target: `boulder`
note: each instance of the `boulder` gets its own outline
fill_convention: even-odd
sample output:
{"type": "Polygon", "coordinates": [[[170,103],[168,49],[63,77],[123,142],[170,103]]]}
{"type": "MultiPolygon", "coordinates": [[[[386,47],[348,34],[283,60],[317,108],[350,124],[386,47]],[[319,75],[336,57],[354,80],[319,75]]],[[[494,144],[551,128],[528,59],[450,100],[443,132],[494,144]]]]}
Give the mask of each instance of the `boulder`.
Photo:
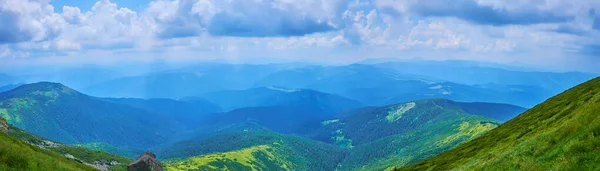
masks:
{"type": "Polygon", "coordinates": [[[163,167],[162,163],[156,160],[156,155],[150,152],[145,152],[140,156],[132,163],[128,165],[128,171],[163,171],[163,167]]]}
{"type": "Polygon", "coordinates": [[[10,127],[9,126],[5,119],[1,117],[0,118],[0,132],[8,133],[6,132],[8,132],[10,127]]]}

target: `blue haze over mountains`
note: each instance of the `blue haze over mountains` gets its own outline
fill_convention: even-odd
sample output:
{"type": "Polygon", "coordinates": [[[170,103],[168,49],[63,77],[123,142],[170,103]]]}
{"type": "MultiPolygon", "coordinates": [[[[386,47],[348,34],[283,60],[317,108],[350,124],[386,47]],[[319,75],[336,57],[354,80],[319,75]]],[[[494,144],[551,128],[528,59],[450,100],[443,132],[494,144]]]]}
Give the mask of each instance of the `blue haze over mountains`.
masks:
{"type": "Polygon", "coordinates": [[[389,167],[397,160],[416,154],[408,163],[419,161],[451,148],[470,139],[465,137],[456,139],[444,145],[434,147],[427,143],[442,141],[445,136],[454,135],[466,123],[493,128],[513,118],[533,106],[575,85],[593,78],[596,74],[573,72],[544,72],[526,68],[458,61],[398,61],[376,62],[364,61],[360,63],[345,65],[323,65],[296,63],[253,64],[203,63],[184,65],[134,65],[127,67],[82,66],[78,67],[37,68],[29,71],[14,70],[0,75],[0,117],[7,118],[8,123],[26,131],[57,142],[79,145],[134,159],[139,153],[149,150],[157,153],[160,159],[175,159],[236,150],[267,144],[277,144],[282,156],[294,156],[307,164],[297,167],[311,170],[333,170],[336,165],[348,170],[368,164],[389,167]],[[407,147],[402,151],[386,147],[407,147]]]}
{"type": "MultiPolygon", "coordinates": [[[[485,102],[504,103],[527,107],[531,107],[546,99],[575,85],[592,78],[598,74],[574,72],[558,72],[536,71],[535,69],[488,63],[482,63],[467,61],[449,61],[401,60],[384,59],[380,61],[373,60],[347,65],[322,65],[295,63],[249,64],[237,64],[210,62],[186,65],[172,65],[162,64],[140,65],[128,67],[106,67],[94,65],[80,67],[48,68],[40,68],[24,72],[18,70],[0,74],[0,86],[4,86],[1,90],[6,90],[19,84],[43,81],[59,82],[84,93],[94,96],[124,98],[159,98],[182,99],[193,97],[200,98],[209,98],[217,94],[224,95],[221,99],[232,99],[231,103],[237,103],[230,97],[243,96],[248,93],[269,95],[274,92],[281,92],[301,90],[327,93],[351,99],[368,106],[379,106],[420,99],[441,98],[465,102],[485,102]]],[[[225,107],[226,111],[233,107],[225,107]]],[[[222,101],[210,103],[225,103],[222,101]]]]}

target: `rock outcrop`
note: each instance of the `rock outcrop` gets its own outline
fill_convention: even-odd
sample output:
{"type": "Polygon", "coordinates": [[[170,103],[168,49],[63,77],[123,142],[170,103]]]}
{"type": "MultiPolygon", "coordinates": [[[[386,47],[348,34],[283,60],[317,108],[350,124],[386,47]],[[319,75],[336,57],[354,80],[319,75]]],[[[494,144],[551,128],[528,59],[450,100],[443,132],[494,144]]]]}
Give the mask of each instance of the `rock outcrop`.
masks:
{"type": "Polygon", "coordinates": [[[9,130],[9,126],[7,122],[4,118],[0,117],[0,132],[2,132],[7,133],[9,130]]]}
{"type": "Polygon", "coordinates": [[[145,152],[140,156],[132,163],[128,165],[128,171],[163,171],[163,167],[162,163],[156,160],[156,155],[150,152],[145,152]]]}

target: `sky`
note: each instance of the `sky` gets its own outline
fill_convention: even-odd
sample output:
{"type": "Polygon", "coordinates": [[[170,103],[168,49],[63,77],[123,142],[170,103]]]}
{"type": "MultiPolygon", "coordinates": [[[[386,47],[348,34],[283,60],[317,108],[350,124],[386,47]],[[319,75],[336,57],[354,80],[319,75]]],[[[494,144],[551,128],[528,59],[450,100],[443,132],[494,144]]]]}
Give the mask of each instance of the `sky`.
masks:
{"type": "Polygon", "coordinates": [[[223,60],[236,62],[259,61],[293,61],[335,64],[347,64],[367,59],[382,58],[445,60],[468,60],[523,65],[565,71],[579,71],[600,73],[600,1],[594,0],[356,0],[160,0],[151,1],[131,0],[100,0],[96,1],[74,0],[0,0],[0,67],[25,66],[104,64],[114,65],[129,62],[142,62],[161,61],[185,63],[190,61],[223,60]]]}

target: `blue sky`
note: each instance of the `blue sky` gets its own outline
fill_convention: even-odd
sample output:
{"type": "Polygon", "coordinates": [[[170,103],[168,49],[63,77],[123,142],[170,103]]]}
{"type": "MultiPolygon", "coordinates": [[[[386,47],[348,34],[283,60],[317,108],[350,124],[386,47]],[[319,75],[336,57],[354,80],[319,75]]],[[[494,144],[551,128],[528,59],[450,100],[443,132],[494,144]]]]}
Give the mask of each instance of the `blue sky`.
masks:
{"type": "Polygon", "coordinates": [[[220,59],[239,62],[268,59],[341,64],[372,58],[394,57],[399,58],[419,58],[435,60],[457,59],[526,65],[542,68],[575,71],[600,72],[600,1],[590,0],[559,1],[555,0],[516,0],[508,2],[503,0],[264,0],[156,0],[152,1],[130,0],[100,0],[96,1],[68,0],[1,0],[0,8],[0,66],[108,64],[157,61],[182,62],[220,59]]]}
{"type": "MultiPolygon", "coordinates": [[[[54,11],[58,13],[62,13],[62,8],[63,6],[67,6],[76,7],[83,11],[87,11],[90,10],[97,1],[91,0],[51,0],[50,3],[55,8],[54,11]]],[[[127,8],[133,11],[139,12],[144,10],[148,5],[150,1],[146,0],[111,0],[110,2],[117,4],[119,8],[127,8]]]]}

